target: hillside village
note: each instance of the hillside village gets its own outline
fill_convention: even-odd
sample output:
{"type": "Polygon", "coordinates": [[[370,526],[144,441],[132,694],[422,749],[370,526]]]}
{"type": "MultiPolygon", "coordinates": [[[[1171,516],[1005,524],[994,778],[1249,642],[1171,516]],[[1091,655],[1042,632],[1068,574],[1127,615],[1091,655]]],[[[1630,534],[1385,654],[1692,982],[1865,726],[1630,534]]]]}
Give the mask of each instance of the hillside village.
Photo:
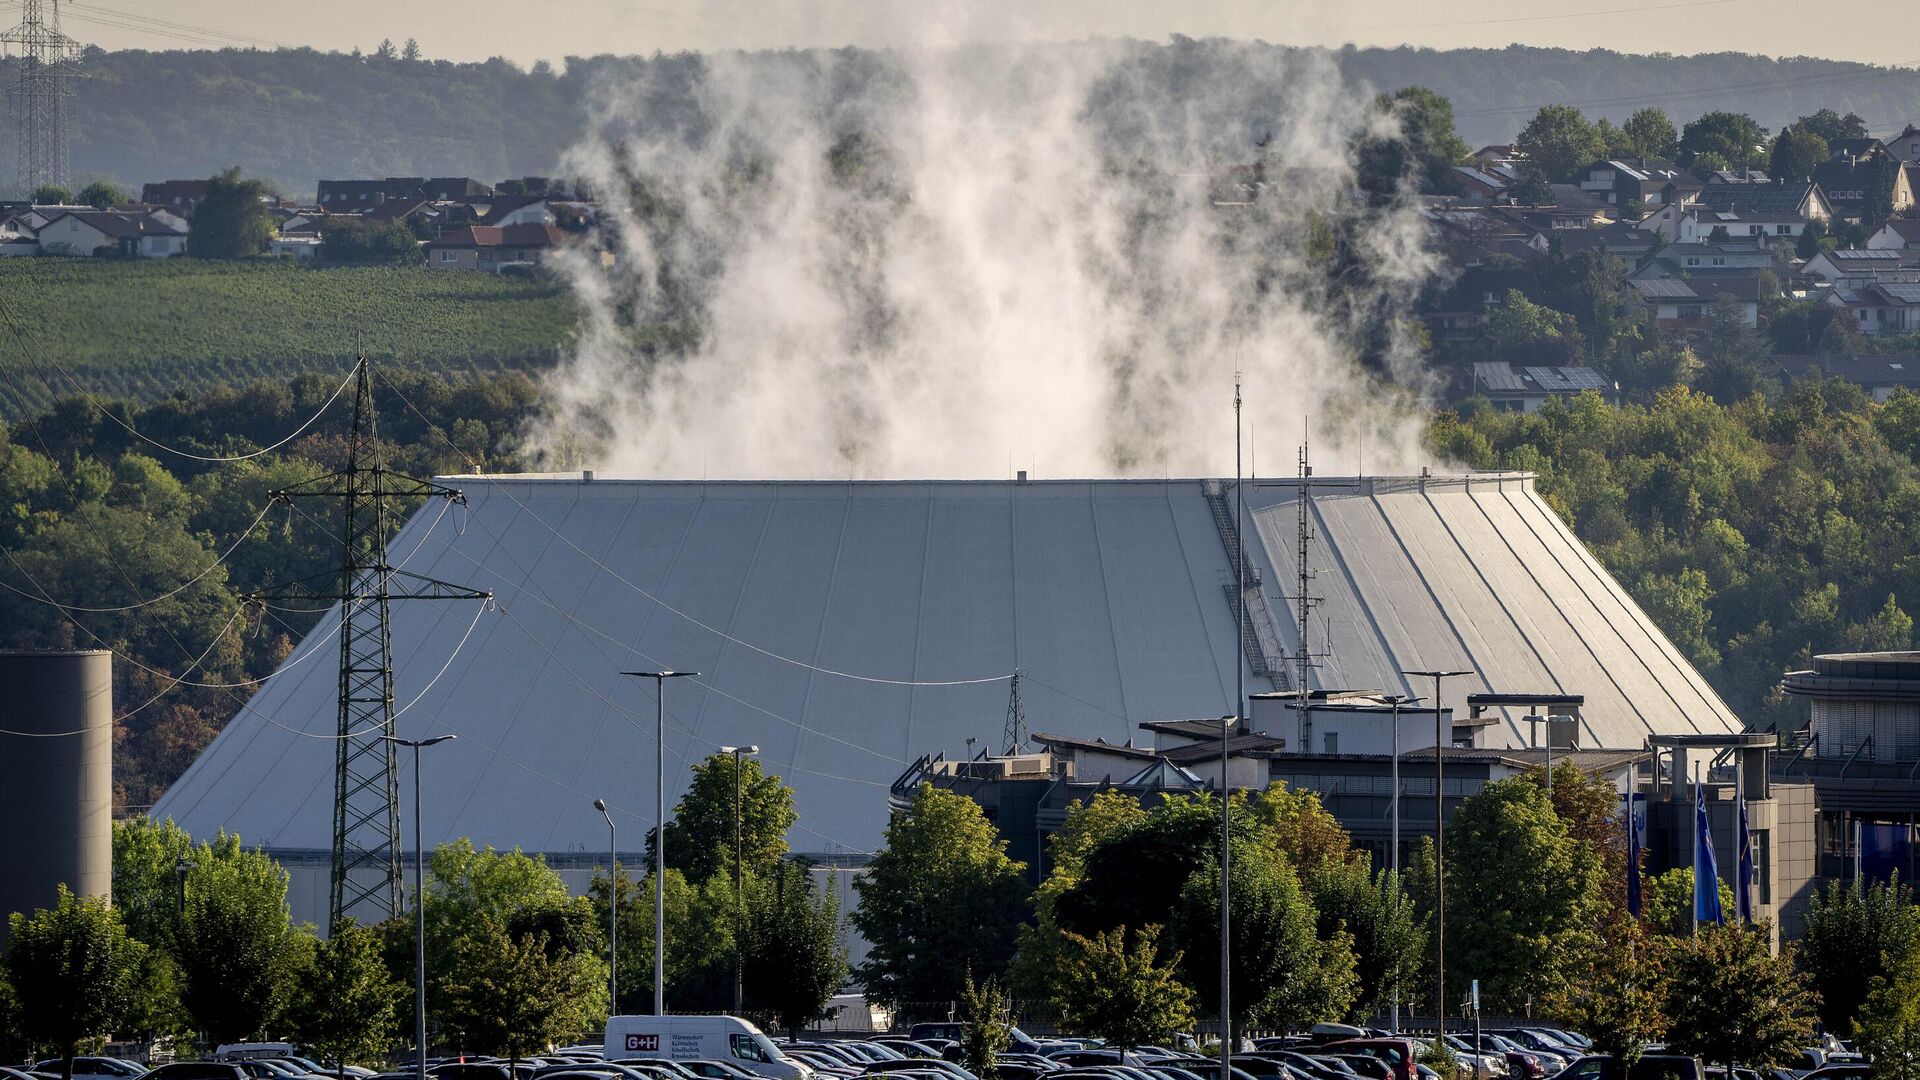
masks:
{"type": "MultiPolygon", "coordinates": [[[[1380,145],[1357,145],[1359,196],[1413,201],[1446,268],[1416,306],[1446,398],[1532,412],[1549,399],[1595,390],[1611,400],[1643,399],[1668,386],[1687,382],[1725,401],[1813,375],[1845,376],[1882,401],[1899,386],[1920,387],[1920,125],[1873,138],[1859,117],[1821,110],[1771,136],[1746,116],[1715,111],[1677,129],[1659,109],[1644,109],[1619,129],[1565,106],[1546,106],[1511,143],[1471,150],[1456,137],[1446,99],[1415,87],[1380,99],[1378,107],[1397,111],[1403,132],[1380,173],[1380,145]]],[[[268,218],[249,253],[301,266],[420,265],[436,270],[531,276],[561,250],[583,251],[609,267],[619,257],[593,193],[553,178],[527,176],[490,183],[466,176],[320,180],[312,197],[292,198],[252,186],[268,218]]],[[[196,212],[216,185],[243,183],[233,170],[219,178],[148,181],[135,198],[104,183],[0,207],[0,256],[148,259],[218,255],[193,237],[196,212]]],[[[1212,198],[1223,209],[1257,202],[1290,174],[1285,161],[1261,160],[1215,168],[1212,198]]]]}

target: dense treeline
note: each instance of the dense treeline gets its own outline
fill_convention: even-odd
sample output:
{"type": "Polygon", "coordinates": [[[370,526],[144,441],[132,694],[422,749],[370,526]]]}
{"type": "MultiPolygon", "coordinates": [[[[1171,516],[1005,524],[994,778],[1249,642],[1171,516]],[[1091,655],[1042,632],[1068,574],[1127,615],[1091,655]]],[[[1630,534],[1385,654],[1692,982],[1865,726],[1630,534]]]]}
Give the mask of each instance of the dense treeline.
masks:
{"type": "Polygon", "coordinates": [[[1794,711],[1774,690],[1782,672],[1824,651],[1910,648],[1914,622],[1904,609],[1920,591],[1920,544],[1911,525],[1920,508],[1920,397],[1902,390],[1880,405],[1848,381],[1810,379],[1770,399],[1756,393],[1725,406],[1684,387],[1661,392],[1650,404],[1612,407],[1591,394],[1526,414],[1471,409],[1440,417],[1431,434],[1436,447],[1463,465],[1537,470],[1543,495],[1749,724],[1761,727],[1794,711]]]}
{"type": "MultiPolygon", "coordinates": [[[[617,113],[629,122],[681,125],[700,111],[694,91],[709,67],[698,54],[576,57],[526,70],[499,58],[475,64],[407,58],[403,52],[348,54],[303,49],[202,51],[88,50],[70,109],[75,175],[106,174],[130,183],[173,177],[202,177],[236,162],[300,195],[322,176],[471,175],[487,180],[551,173],[588,126],[590,105],[604,88],[621,87],[629,99],[617,113]]],[[[1509,141],[1543,100],[1589,106],[1589,115],[1621,124],[1642,105],[1661,104],[1676,114],[1732,109],[1773,130],[1823,106],[1861,115],[1878,131],[1920,116],[1920,76],[1855,63],[1726,53],[1682,57],[1513,46],[1502,50],[1361,49],[1315,50],[1355,85],[1388,91],[1419,84],[1452,99],[1462,135],[1474,144],[1509,141]]],[[[1167,108],[1200,107],[1229,81],[1274,80],[1299,60],[1301,51],[1269,44],[1176,38],[1167,44],[1127,43],[1133,72],[1105,89],[1139,93],[1167,108]]],[[[756,63],[835,65],[849,95],[867,93],[882,76],[875,53],[849,49],[750,54],[756,63]]],[[[1240,125],[1226,132],[1245,147],[1260,133],[1240,125]]]]}
{"type": "MultiPolygon", "coordinates": [[[[109,405],[126,427],[84,400],[66,399],[33,419],[0,430],[0,646],[38,648],[113,647],[123,658],[115,665],[116,801],[124,806],[146,806],[186,767],[253,690],[244,681],[264,676],[289,654],[312,620],[269,609],[258,616],[243,611],[235,594],[338,565],[336,526],[321,506],[263,514],[270,493],[341,465],[348,412],[337,403],[305,435],[274,453],[218,466],[177,456],[138,440],[129,427],[165,445],[209,457],[245,453],[283,438],[320,409],[341,383],[332,373],[174,397],[140,409],[109,405]]],[[[434,376],[391,374],[404,398],[376,383],[378,427],[390,467],[418,476],[514,465],[504,447],[536,394],[531,380],[518,373],[458,384],[434,376]]]]}

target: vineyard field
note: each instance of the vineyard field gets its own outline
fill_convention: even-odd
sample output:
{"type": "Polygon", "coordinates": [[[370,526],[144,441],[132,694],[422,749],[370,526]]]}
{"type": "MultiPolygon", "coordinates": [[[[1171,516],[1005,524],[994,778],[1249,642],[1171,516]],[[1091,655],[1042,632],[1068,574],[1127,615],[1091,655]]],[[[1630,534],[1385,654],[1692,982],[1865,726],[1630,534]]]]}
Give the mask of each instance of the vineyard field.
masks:
{"type": "Polygon", "coordinates": [[[75,380],[90,393],[147,402],[176,392],[312,372],[345,371],[359,343],[368,354],[400,368],[449,375],[545,366],[572,340],[579,316],[566,287],[552,281],[503,279],[473,272],[371,267],[312,269],[269,263],[207,262],[185,259],[126,262],[86,259],[0,258],[0,314],[18,322],[23,335],[0,334],[0,363],[9,373],[0,415],[17,416],[75,392],[75,380]]]}

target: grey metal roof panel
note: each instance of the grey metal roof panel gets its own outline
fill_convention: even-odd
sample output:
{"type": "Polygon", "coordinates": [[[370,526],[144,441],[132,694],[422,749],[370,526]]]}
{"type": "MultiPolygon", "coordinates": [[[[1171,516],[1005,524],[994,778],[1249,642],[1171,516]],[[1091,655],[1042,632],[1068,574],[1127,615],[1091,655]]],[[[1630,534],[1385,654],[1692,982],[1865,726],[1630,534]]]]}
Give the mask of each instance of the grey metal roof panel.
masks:
{"type": "MultiPolygon", "coordinates": [[[[679,793],[689,764],[723,743],[758,743],[770,768],[793,783],[801,815],[793,846],[815,852],[871,850],[885,821],[887,784],[918,754],[1000,739],[1008,693],[1005,681],[926,686],[1020,671],[1030,722],[1065,735],[1124,743],[1140,722],[1227,713],[1241,656],[1227,589],[1229,563],[1199,481],[762,483],[687,483],[452,477],[471,499],[470,514],[421,512],[391,545],[410,570],[495,591],[499,611],[452,603],[395,604],[396,694],[402,735],[453,730],[463,738],[424,755],[427,840],[459,838],[544,852],[598,850],[606,834],[590,800],[605,797],[629,829],[651,821],[654,747],[652,685],[617,673],[657,665],[704,673],[667,687],[669,800],[679,793]]],[[[1311,556],[1334,623],[1334,651],[1315,683],[1407,690],[1398,668],[1466,660],[1488,672],[1468,689],[1582,692],[1597,745],[1638,745],[1645,731],[1729,730],[1734,721],[1520,479],[1459,481],[1367,480],[1338,497],[1330,480],[1316,506],[1320,537],[1311,556]]],[[[337,617],[330,613],[155,807],[200,836],[225,826],[271,848],[325,850],[330,843],[337,617]]],[[[1282,594],[1291,592],[1295,521],[1288,484],[1249,487],[1249,553],[1262,572],[1279,639],[1292,649],[1297,632],[1282,594]]],[[[1249,692],[1275,688],[1248,674],[1249,692]]]]}
{"type": "Polygon", "coordinates": [[[1521,391],[1528,388],[1524,379],[1516,368],[1504,361],[1481,361],[1474,364],[1473,371],[1475,379],[1487,390],[1496,391],[1521,391]]]}

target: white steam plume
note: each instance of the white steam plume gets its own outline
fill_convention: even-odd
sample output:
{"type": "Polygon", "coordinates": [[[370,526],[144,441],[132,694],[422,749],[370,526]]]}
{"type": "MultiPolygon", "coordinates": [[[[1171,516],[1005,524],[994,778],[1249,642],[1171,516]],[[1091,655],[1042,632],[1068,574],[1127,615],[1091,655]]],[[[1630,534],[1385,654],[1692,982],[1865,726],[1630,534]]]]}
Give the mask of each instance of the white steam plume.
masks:
{"type": "Polygon", "coordinates": [[[598,194],[619,262],[611,271],[576,261],[570,276],[590,315],[577,348],[550,378],[545,413],[527,434],[527,448],[543,463],[660,477],[998,477],[1031,465],[1042,476],[1231,474],[1231,377],[1245,371],[1248,426],[1286,474],[1307,417],[1321,468],[1407,469],[1420,460],[1418,423],[1374,373],[1385,367],[1407,382],[1419,366],[1393,320],[1433,270],[1416,211],[1404,206],[1371,212],[1354,196],[1349,144],[1368,119],[1367,96],[1344,84],[1327,56],[1178,40],[1169,47],[1130,42],[938,46],[884,53],[851,51],[655,58],[601,89],[592,136],[568,163],[598,194]],[[1375,360],[1370,370],[1355,359],[1363,341],[1375,360]]]}

